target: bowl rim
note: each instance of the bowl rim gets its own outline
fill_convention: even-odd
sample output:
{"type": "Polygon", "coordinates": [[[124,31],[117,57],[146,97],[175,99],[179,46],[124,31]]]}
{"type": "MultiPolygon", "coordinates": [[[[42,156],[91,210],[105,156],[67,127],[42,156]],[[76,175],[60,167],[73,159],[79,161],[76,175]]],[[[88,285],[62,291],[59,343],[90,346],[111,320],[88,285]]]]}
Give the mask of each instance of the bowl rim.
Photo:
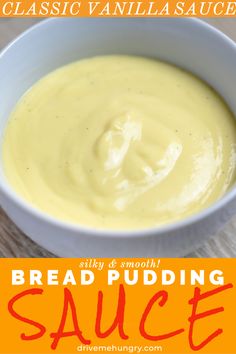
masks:
{"type": "MultiPolygon", "coordinates": [[[[234,199],[236,199],[236,184],[218,200],[217,200],[208,207],[198,212],[183,219],[162,225],[158,226],[153,226],[137,230],[135,229],[102,229],[84,225],[73,222],[61,220],[41,210],[33,205],[18,194],[11,185],[4,174],[4,178],[0,180],[0,192],[16,206],[26,213],[44,223],[49,223],[51,225],[69,232],[80,233],[81,232],[87,236],[97,236],[105,238],[109,237],[120,238],[138,238],[150,236],[161,236],[167,233],[180,230],[184,228],[202,221],[223,208],[234,199]]],[[[120,18],[117,20],[125,21],[136,20],[155,20],[168,21],[172,20],[184,23],[191,23],[196,26],[203,27],[214,35],[216,35],[226,42],[235,50],[235,56],[236,54],[236,43],[225,34],[218,29],[206,22],[205,22],[198,18],[155,18],[157,19],[140,17],[135,19],[129,18],[120,18]]],[[[45,26],[45,25],[65,20],[82,20],[78,19],[67,18],[63,19],[59,18],[48,18],[35,24],[23,32],[8,44],[0,53],[0,61],[5,54],[10,49],[19,41],[33,31],[45,26]]],[[[102,18],[91,18],[92,21],[96,20],[100,21],[109,20],[102,18]]],[[[117,19],[112,18],[113,21],[117,19]]],[[[90,20],[88,17],[86,20],[90,20]]],[[[0,147],[2,149],[2,143],[0,147]]]]}

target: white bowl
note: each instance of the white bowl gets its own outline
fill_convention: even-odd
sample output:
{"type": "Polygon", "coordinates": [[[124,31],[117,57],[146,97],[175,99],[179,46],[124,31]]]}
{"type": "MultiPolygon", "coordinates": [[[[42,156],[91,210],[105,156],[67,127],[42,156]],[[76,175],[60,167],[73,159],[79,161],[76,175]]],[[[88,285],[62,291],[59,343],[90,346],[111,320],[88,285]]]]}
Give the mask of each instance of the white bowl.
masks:
{"type": "MultiPolygon", "coordinates": [[[[236,115],[236,44],[219,31],[197,19],[103,19],[80,19],[52,19],[44,21],[33,27],[22,35],[7,47],[0,55],[0,141],[2,146],[3,132],[11,111],[22,94],[39,79],[51,71],[61,66],[84,57],[106,54],[126,54],[156,57],[175,64],[192,72],[212,85],[223,97],[236,115]]],[[[236,212],[236,188],[234,188],[212,206],[193,216],[172,224],[143,231],[100,231],[60,221],[34,208],[16,194],[5,178],[0,157],[0,203],[12,220],[32,239],[49,250],[60,256],[69,257],[175,257],[184,255],[191,251],[210,236],[217,232],[236,212]]]]}

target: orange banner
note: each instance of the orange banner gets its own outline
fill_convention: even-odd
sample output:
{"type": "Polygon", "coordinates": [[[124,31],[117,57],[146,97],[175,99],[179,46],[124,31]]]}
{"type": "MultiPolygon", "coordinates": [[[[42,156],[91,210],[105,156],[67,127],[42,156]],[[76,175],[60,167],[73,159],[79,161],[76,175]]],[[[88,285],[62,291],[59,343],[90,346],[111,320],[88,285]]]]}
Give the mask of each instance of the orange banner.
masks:
{"type": "Polygon", "coordinates": [[[92,17],[178,17],[236,17],[236,1],[219,1],[215,0],[211,1],[190,0],[186,1],[170,0],[146,1],[148,0],[138,1],[137,0],[131,1],[99,0],[92,1],[84,0],[79,1],[75,0],[68,0],[61,1],[55,0],[0,0],[0,16],[5,17],[92,17]]]}
{"type": "Polygon", "coordinates": [[[134,353],[157,352],[176,354],[198,352],[211,354],[236,352],[234,319],[236,314],[236,302],[235,275],[236,259],[219,260],[214,259],[55,259],[2,259],[0,269],[1,294],[0,299],[0,320],[1,336],[0,353],[64,353],[111,352],[134,353]]]}

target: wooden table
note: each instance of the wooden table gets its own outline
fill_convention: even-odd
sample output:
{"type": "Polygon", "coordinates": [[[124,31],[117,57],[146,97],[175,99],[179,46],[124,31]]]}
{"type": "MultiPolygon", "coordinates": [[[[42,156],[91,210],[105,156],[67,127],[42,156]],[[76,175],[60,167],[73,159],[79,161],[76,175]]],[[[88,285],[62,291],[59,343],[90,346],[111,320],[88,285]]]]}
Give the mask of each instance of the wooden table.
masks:
{"type": "MultiPolygon", "coordinates": [[[[0,208],[0,257],[52,257],[54,256],[33,242],[18,229],[9,219],[0,208]]],[[[215,235],[213,239],[204,245],[194,253],[188,256],[199,257],[236,257],[236,215],[235,218],[226,226],[222,232],[217,235],[215,235]]],[[[0,19],[0,49],[2,48],[10,41],[20,33],[38,21],[37,19],[17,19],[9,18],[3,19],[0,19]]],[[[236,19],[223,19],[207,19],[207,21],[220,29],[236,41],[236,19]]]]}

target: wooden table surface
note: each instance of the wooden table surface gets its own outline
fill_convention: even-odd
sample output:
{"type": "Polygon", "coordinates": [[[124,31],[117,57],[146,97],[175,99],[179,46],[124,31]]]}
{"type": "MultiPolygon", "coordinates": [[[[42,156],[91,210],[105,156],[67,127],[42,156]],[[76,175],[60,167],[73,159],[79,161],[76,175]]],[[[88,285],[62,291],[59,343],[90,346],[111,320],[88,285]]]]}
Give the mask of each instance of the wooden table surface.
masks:
{"type": "MultiPolygon", "coordinates": [[[[0,208],[0,257],[55,257],[53,255],[33,242],[26,236],[14,225],[0,208]]],[[[224,229],[224,230],[207,243],[202,246],[203,247],[192,254],[187,256],[198,257],[236,257],[236,215],[235,217],[224,229]]],[[[3,19],[0,19],[0,49],[4,47],[6,44],[23,31],[38,21],[37,19],[17,19],[9,18],[3,19]]],[[[207,19],[208,22],[222,30],[229,36],[236,41],[236,19],[224,19],[219,18],[215,19],[207,19]]]]}

